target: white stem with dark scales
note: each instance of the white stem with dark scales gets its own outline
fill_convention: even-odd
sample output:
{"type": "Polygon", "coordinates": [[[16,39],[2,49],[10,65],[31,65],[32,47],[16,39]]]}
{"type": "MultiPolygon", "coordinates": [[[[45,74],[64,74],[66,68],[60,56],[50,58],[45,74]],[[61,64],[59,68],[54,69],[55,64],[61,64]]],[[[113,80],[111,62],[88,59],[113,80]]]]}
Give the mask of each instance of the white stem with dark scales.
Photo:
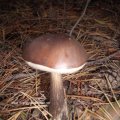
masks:
{"type": "Polygon", "coordinates": [[[52,73],[51,76],[50,96],[50,105],[49,109],[51,114],[52,114],[53,118],[53,120],[66,120],[68,119],[68,115],[67,106],[66,99],[64,97],[64,91],[63,82],[61,78],[61,74],[57,73],[52,73]]]}

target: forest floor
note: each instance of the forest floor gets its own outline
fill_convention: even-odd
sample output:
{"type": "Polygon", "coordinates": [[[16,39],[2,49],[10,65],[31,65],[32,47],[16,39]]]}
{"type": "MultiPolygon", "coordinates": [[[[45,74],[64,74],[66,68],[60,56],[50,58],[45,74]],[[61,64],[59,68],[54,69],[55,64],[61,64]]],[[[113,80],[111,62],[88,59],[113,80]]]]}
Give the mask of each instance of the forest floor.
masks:
{"type": "MultiPolygon", "coordinates": [[[[63,33],[70,34],[71,30],[80,16],[81,16],[85,6],[85,2],[81,1],[77,3],[66,2],[58,4],[51,4],[46,1],[33,3],[20,1],[12,2],[7,3],[6,1],[0,2],[0,120],[30,120],[47,119],[49,120],[51,116],[48,111],[49,101],[49,94],[50,78],[49,73],[34,70],[27,65],[26,64],[22,57],[22,49],[24,44],[27,40],[31,40],[43,34],[50,33],[63,33]]],[[[88,62],[84,68],[80,71],[74,74],[63,75],[64,85],[66,92],[65,97],[67,98],[69,113],[70,120],[120,120],[120,21],[120,2],[112,3],[112,0],[108,2],[95,1],[91,2],[88,6],[85,14],[72,33],[72,36],[82,44],[86,50],[88,55],[88,62]]]]}

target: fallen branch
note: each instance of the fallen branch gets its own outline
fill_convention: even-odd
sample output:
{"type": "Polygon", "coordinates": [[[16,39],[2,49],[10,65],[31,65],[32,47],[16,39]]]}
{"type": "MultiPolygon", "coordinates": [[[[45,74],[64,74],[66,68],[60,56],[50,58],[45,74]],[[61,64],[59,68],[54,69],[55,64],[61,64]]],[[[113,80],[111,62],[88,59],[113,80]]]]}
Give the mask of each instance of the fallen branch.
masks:
{"type": "MultiPolygon", "coordinates": [[[[114,53],[110,55],[105,57],[106,58],[102,58],[97,60],[92,61],[88,61],[86,65],[89,66],[97,64],[102,64],[106,62],[111,59],[111,58],[116,56],[120,54],[120,50],[119,50],[114,53]]],[[[30,74],[23,73],[19,73],[12,76],[9,76],[9,77],[5,79],[5,81],[16,80],[16,79],[20,79],[28,77],[36,77],[36,73],[28,73],[30,74]]],[[[46,73],[42,73],[40,74],[44,74],[46,73]]]]}

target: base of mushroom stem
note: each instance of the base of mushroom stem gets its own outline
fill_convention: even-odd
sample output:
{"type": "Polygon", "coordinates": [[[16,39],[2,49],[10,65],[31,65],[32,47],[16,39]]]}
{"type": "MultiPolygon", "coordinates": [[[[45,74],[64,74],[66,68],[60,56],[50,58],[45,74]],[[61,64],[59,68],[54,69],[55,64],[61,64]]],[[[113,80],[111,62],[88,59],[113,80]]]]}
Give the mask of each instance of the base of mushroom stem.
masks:
{"type": "Polygon", "coordinates": [[[58,114],[56,118],[52,119],[55,120],[68,120],[68,110],[66,100],[65,100],[63,108],[59,114],[58,114]]]}

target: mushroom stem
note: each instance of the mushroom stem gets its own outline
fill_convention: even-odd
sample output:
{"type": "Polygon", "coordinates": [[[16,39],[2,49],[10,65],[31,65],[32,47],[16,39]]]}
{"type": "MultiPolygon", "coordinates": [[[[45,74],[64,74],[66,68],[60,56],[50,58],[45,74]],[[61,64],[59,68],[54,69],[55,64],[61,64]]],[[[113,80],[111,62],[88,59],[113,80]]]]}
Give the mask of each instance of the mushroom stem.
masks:
{"type": "Polygon", "coordinates": [[[68,116],[67,106],[66,99],[64,97],[64,93],[63,82],[61,78],[61,74],[57,73],[52,73],[51,76],[51,81],[50,96],[50,108],[49,108],[51,115],[52,113],[53,119],[54,120],[67,120],[68,116]]]}

